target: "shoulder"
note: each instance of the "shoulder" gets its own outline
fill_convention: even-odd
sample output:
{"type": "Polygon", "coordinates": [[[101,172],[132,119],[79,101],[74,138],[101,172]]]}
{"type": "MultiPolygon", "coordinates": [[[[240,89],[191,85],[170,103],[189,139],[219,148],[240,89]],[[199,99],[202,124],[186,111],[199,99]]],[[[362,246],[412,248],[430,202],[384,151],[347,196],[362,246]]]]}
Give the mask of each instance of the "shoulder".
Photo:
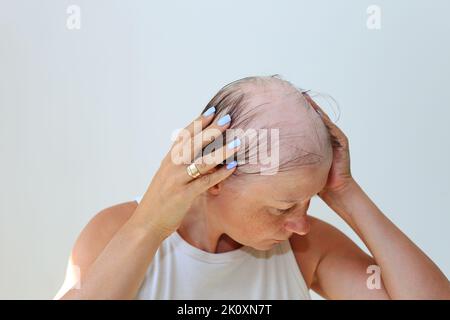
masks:
{"type": "Polygon", "coordinates": [[[58,293],[56,294],[55,299],[60,297],[77,283],[82,275],[86,273],[90,266],[107,245],[114,235],[125,223],[133,214],[137,206],[137,201],[129,201],[108,207],[100,211],[92,217],[80,232],[71,250],[67,265],[65,277],[63,284],[58,293]]]}
{"type": "Polygon", "coordinates": [[[137,207],[137,203],[134,201],[129,201],[108,207],[100,211],[92,217],[80,233],[74,244],[72,251],[72,258],[79,263],[82,264],[90,263],[103,249],[113,236],[131,216],[137,207]]]}
{"type": "Polygon", "coordinates": [[[292,247],[299,267],[304,275],[305,281],[310,288],[323,297],[327,299],[389,299],[389,295],[385,289],[381,290],[367,290],[368,268],[377,264],[374,258],[365,252],[354,242],[342,232],[333,226],[317,218],[311,218],[311,229],[309,234],[303,237],[299,236],[293,236],[291,242],[292,247]]]}
{"type": "Polygon", "coordinates": [[[314,282],[317,268],[322,258],[335,247],[342,243],[347,238],[340,230],[328,223],[312,216],[307,216],[311,226],[309,234],[302,236],[294,233],[289,240],[295,257],[307,285],[310,289],[314,282]]]}

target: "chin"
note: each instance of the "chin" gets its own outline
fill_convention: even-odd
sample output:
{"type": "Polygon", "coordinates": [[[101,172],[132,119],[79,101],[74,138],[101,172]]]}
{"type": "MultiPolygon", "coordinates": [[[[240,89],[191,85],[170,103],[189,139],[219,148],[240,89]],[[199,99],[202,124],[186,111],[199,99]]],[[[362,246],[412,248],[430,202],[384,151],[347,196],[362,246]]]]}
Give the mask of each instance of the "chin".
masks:
{"type": "Polygon", "coordinates": [[[280,243],[280,241],[270,240],[265,240],[267,241],[263,241],[253,246],[252,247],[257,250],[264,251],[269,250],[272,248],[276,245],[280,243]]]}

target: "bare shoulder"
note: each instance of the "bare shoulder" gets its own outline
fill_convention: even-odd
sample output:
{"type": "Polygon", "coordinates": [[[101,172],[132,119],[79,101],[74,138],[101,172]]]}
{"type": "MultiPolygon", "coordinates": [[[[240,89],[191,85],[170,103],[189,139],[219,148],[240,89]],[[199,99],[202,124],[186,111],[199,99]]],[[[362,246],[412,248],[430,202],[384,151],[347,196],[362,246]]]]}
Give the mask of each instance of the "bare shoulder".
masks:
{"type": "Polygon", "coordinates": [[[90,266],[107,245],[114,235],[125,223],[133,214],[138,204],[134,201],[130,201],[108,207],[100,211],[92,217],[79,234],[71,250],[65,276],[64,282],[58,293],[56,294],[55,299],[59,298],[72,287],[76,284],[76,283],[87,271],[90,266]]]}
{"type": "Polygon", "coordinates": [[[72,259],[80,265],[90,264],[104,248],[114,235],[131,216],[137,207],[137,203],[134,201],[130,201],[111,206],[100,211],[90,220],[81,232],[74,245],[72,252],[72,259]]]}
{"type": "Polygon", "coordinates": [[[307,235],[303,236],[295,234],[289,239],[293,252],[308,287],[309,289],[314,282],[317,266],[325,254],[331,250],[335,246],[339,244],[343,238],[347,238],[342,232],[330,224],[320,219],[311,216],[307,216],[311,226],[310,231],[307,235]]]}
{"type": "Polygon", "coordinates": [[[328,223],[316,218],[310,217],[311,226],[310,233],[305,236],[295,236],[291,237],[291,244],[298,264],[303,274],[308,287],[326,299],[388,299],[389,297],[385,289],[372,291],[367,289],[367,268],[377,264],[372,256],[368,254],[340,230],[328,223]]]}

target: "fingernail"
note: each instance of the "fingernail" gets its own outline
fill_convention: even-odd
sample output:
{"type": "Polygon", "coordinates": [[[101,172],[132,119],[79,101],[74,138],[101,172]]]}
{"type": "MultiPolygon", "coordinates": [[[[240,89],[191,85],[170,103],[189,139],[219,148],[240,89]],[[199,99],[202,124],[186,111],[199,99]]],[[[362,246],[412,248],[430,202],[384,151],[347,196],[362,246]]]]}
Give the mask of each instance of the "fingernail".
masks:
{"type": "Polygon", "coordinates": [[[236,148],[236,147],[240,146],[241,142],[239,138],[236,138],[236,139],[229,143],[228,142],[227,148],[230,149],[236,148]]]}
{"type": "Polygon", "coordinates": [[[220,126],[222,126],[226,124],[231,121],[231,118],[229,114],[228,114],[224,116],[218,120],[217,124],[220,126]]]}
{"type": "Polygon", "coordinates": [[[236,167],[237,163],[237,161],[232,161],[231,163],[227,164],[226,168],[228,169],[228,170],[233,168],[236,167]]]}
{"type": "Polygon", "coordinates": [[[203,116],[207,117],[213,114],[213,112],[214,114],[216,110],[214,106],[212,107],[211,107],[204,112],[203,115],[203,116]]]}

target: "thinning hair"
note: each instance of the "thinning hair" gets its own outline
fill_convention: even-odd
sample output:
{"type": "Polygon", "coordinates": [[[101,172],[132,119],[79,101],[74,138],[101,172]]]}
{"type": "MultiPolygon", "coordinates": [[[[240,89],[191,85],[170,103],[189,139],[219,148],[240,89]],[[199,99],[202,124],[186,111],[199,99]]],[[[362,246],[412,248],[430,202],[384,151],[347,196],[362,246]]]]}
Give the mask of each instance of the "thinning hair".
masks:
{"type": "MultiPolygon", "coordinates": [[[[232,82],[221,88],[205,107],[201,113],[214,106],[216,110],[213,122],[227,114],[231,116],[231,125],[222,135],[222,139],[217,139],[224,146],[236,137],[227,133],[240,129],[246,133],[249,129],[278,129],[279,135],[279,159],[278,172],[285,172],[296,168],[321,164],[323,162],[329,162],[332,152],[330,135],[321,118],[305,97],[307,91],[297,87],[277,74],[269,76],[255,76],[243,78],[232,82]],[[289,116],[281,115],[289,108],[289,116]]],[[[254,149],[264,143],[259,136],[256,143],[244,144],[244,148],[232,157],[224,161],[222,165],[233,160],[238,160],[238,167],[233,175],[250,174],[261,174],[261,165],[252,165],[252,158],[255,153],[254,149]]],[[[241,140],[249,137],[241,136],[241,140]]],[[[268,143],[269,149],[272,143],[268,143]]],[[[268,150],[271,154],[274,150],[268,150]]]]}

